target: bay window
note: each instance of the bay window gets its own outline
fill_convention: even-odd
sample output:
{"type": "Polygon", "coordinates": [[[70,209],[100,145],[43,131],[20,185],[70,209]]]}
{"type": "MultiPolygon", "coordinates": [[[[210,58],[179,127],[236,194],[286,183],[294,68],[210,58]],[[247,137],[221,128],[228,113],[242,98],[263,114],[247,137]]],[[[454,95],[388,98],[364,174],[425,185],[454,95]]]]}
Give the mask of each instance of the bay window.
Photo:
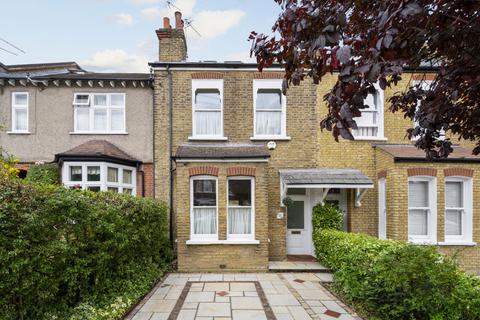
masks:
{"type": "Polygon", "coordinates": [[[28,110],[29,96],[28,92],[13,92],[12,95],[12,118],[11,116],[12,122],[12,127],[11,132],[16,133],[28,133],[28,110]]]}
{"type": "Polygon", "coordinates": [[[223,139],[223,80],[192,80],[192,131],[193,133],[191,139],[223,139]]]}
{"type": "Polygon", "coordinates": [[[228,223],[228,239],[254,239],[254,178],[242,178],[236,177],[234,178],[228,179],[228,218],[227,225],[228,223]]]}
{"type": "Polygon", "coordinates": [[[408,233],[409,241],[413,242],[428,243],[436,242],[436,193],[435,178],[429,177],[410,177],[408,183],[408,233]]]}
{"type": "Polygon", "coordinates": [[[74,133],[125,133],[125,94],[121,93],[75,93],[73,102],[74,108],[74,133]]]}
{"type": "Polygon", "coordinates": [[[118,193],[122,193],[134,195],[136,194],[136,168],[122,165],[104,162],[65,162],[63,166],[62,181],[64,185],[70,188],[79,188],[92,191],[108,191],[118,193]]]}
{"type": "Polygon", "coordinates": [[[351,131],[353,135],[357,140],[366,139],[384,139],[384,126],[383,122],[384,106],[383,98],[384,100],[383,90],[379,86],[375,84],[376,92],[368,95],[364,102],[364,104],[369,107],[360,110],[362,116],[354,118],[358,128],[351,131]]]}
{"type": "Polygon", "coordinates": [[[216,177],[202,176],[192,177],[190,182],[191,196],[191,239],[204,240],[218,240],[217,229],[217,216],[218,212],[217,199],[217,181],[216,177]]]}
{"type": "Polygon", "coordinates": [[[461,178],[447,177],[445,183],[445,242],[472,242],[472,196],[471,178],[461,178]]]}
{"type": "Polygon", "coordinates": [[[254,80],[254,87],[254,138],[260,139],[265,138],[265,139],[286,138],[286,96],[282,94],[282,80],[254,80]]]}

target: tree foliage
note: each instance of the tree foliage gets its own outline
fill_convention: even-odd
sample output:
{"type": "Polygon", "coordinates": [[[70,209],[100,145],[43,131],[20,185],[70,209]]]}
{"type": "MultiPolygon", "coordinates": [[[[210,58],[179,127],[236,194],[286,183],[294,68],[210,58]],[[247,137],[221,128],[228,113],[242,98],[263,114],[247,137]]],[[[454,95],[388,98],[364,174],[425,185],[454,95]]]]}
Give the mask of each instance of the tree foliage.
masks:
{"type": "Polygon", "coordinates": [[[391,112],[400,112],[417,123],[416,127],[407,130],[408,138],[417,137],[416,146],[426,151],[428,157],[447,157],[452,150],[452,143],[445,135],[455,135],[462,139],[476,141],[475,154],[480,153],[480,56],[480,1],[470,0],[275,0],[283,9],[272,29],[277,37],[251,32],[252,54],[256,55],[259,70],[278,62],[285,70],[284,91],[291,85],[297,85],[308,77],[318,84],[325,74],[338,71],[338,81],[324,98],[328,106],[328,115],[321,121],[320,128],[330,130],[337,141],[339,137],[354,139],[350,131],[357,128],[354,118],[360,116],[366,96],[375,90],[373,84],[378,83],[382,89],[397,84],[405,70],[422,72],[426,66],[435,67],[438,71],[434,80],[428,88],[420,81],[402,92],[398,92],[389,99],[391,112]]]}

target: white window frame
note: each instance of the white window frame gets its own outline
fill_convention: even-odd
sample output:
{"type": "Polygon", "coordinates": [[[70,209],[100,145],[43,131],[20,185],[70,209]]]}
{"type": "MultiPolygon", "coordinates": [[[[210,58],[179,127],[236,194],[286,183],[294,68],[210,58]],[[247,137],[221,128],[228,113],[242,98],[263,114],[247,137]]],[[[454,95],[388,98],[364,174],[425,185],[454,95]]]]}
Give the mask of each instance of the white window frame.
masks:
{"type": "Polygon", "coordinates": [[[62,182],[65,186],[70,187],[80,186],[82,189],[87,190],[89,186],[99,186],[101,191],[108,191],[108,187],[113,187],[118,188],[118,193],[123,193],[124,188],[132,189],[132,195],[136,196],[136,167],[127,166],[108,162],[85,162],[69,161],[63,163],[62,174],[62,182]],[[100,181],[87,181],[87,166],[100,166],[100,181]],[[70,181],[70,167],[74,167],[78,166],[82,167],[82,181],[70,181]],[[108,167],[114,168],[118,169],[118,182],[108,182],[108,167]],[[127,184],[123,183],[123,170],[132,170],[132,184],[127,184]]]}
{"type": "MultiPolygon", "coordinates": [[[[444,225],[445,243],[472,243],[473,209],[473,187],[472,178],[466,177],[445,177],[445,186],[444,191],[446,191],[446,184],[448,182],[461,182],[463,190],[463,206],[464,204],[462,215],[462,235],[446,235],[446,217],[447,205],[446,192],[444,193],[445,195],[444,225]]],[[[451,209],[456,209],[454,208],[448,208],[451,209]]]]}
{"type": "Polygon", "coordinates": [[[378,218],[379,216],[378,225],[378,239],[387,239],[387,183],[386,178],[380,178],[378,181],[378,218]],[[384,205],[383,211],[381,206],[382,202],[384,205]]]}
{"type": "Polygon", "coordinates": [[[407,191],[407,227],[409,231],[410,227],[408,223],[409,219],[409,211],[417,209],[424,210],[428,210],[427,215],[427,235],[410,235],[410,232],[408,231],[408,240],[413,243],[424,244],[432,244],[436,243],[437,237],[437,194],[436,177],[426,176],[412,176],[408,178],[407,191]],[[424,182],[428,182],[428,192],[429,206],[424,208],[424,207],[408,207],[409,183],[410,181],[424,182]]]}
{"type": "Polygon", "coordinates": [[[246,176],[232,176],[227,179],[227,240],[255,240],[255,178],[246,176]],[[229,180],[249,180],[251,184],[251,207],[250,205],[251,213],[251,234],[229,234],[229,208],[245,208],[248,206],[229,206],[229,180]]]}
{"type": "Polygon", "coordinates": [[[223,79],[192,79],[192,134],[189,138],[189,140],[228,140],[224,135],[224,107],[223,84],[223,79]],[[220,94],[220,104],[221,102],[220,117],[221,117],[220,126],[221,126],[219,135],[200,135],[196,133],[195,115],[196,111],[217,112],[219,111],[215,110],[197,110],[195,103],[196,99],[196,91],[199,89],[215,89],[219,90],[220,94]]]}
{"type": "MultiPolygon", "coordinates": [[[[379,103],[377,107],[377,136],[367,136],[355,135],[354,130],[352,130],[352,134],[356,140],[385,140],[384,131],[384,92],[376,82],[374,85],[379,103]]],[[[363,117],[364,112],[368,113],[375,112],[372,108],[360,109],[363,117]]],[[[357,117],[358,119],[362,117],[357,117]]]]}
{"type": "Polygon", "coordinates": [[[29,93],[27,92],[12,92],[11,100],[11,133],[29,133],[29,93]],[[15,124],[16,124],[17,116],[16,111],[20,109],[22,110],[26,110],[26,129],[24,130],[20,130],[16,129],[15,124]],[[15,103],[17,94],[18,95],[26,95],[27,97],[27,104],[25,105],[19,105],[15,103]]]}
{"type": "MultiPolygon", "coordinates": [[[[219,209],[218,196],[218,192],[219,188],[218,183],[218,177],[214,176],[204,175],[200,175],[198,176],[194,176],[190,177],[190,240],[211,241],[218,241],[219,226],[218,207],[219,209]],[[216,207],[215,205],[216,213],[216,234],[194,234],[194,180],[214,180],[216,189],[216,207]]],[[[204,208],[212,208],[212,206],[201,206],[204,208]]]]}
{"type": "MultiPolygon", "coordinates": [[[[287,119],[287,100],[286,95],[283,94],[282,89],[282,79],[255,79],[253,82],[253,135],[252,140],[262,140],[291,139],[287,135],[286,129],[287,119]],[[259,89],[279,89],[281,93],[281,133],[278,135],[261,135],[257,134],[256,129],[257,107],[257,94],[259,89]]],[[[266,109],[262,109],[262,111],[271,111],[266,109]]]]}
{"type": "Polygon", "coordinates": [[[126,134],[126,94],[119,92],[110,92],[106,93],[100,92],[79,92],[74,94],[73,102],[72,102],[74,110],[74,134],[126,134]],[[88,108],[89,114],[89,130],[79,130],[77,124],[77,116],[78,108],[88,108]],[[106,130],[94,130],[94,112],[97,110],[106,110],[106,130]],[[113,110],[123,110],[123,130],[111,130],[111,114],[113,110]],[[111,96],[118,95],[123,96],[123,100],[124,102],[123,106],[115,106],[111,105],[111,96]],[[106,96],[106,106],[98,106],[94,105],[94,97],[102,95],[106,96]],[[88,102],[84,103],[76,103],[76,97],[79,95],[88,95],[89,97],[88,102]]]}

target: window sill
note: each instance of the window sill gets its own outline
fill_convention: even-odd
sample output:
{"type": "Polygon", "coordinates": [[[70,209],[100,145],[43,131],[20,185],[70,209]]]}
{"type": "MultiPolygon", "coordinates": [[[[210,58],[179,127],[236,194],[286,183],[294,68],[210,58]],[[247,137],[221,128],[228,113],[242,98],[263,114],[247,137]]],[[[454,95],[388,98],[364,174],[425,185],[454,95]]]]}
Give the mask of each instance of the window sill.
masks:
{"type": "Polygon", "coordinates": [[[476,246],[477,244],[476,242],[464,241],[448,241],[444,242],[438,242],[437,244],[440,246],[476,246]]]}
{"type": "Polygon", "coordinates": [[[388,139],[384,137],[354,137],[354,141],[388,141],[388,139]]]}
{"type": "Polygon", "coordinates": [[[69,132],[70,135],[128,135],[128,132],[69,132]]]}
{"type": "Polygon", "coordinates": [[[256,245],[260,244],[260,240],[187,240],[186,243],[188,245],[215,245],[219,244],[226,245],[256,245]]]}
{"type": "Polygon", "coordinates": [[[291,139],[291,137],[287,136],[253,136],[255,137],[250,137],[250,140],[255,141],[268,141],[272,140],[281,141],[290,141],[291,139]]]}
{"type": "Polygon", "coordinates": [[[198,137],[191,136],[187,138],[189,139],[187,140],[194,141],[227,141],[228,139],[228,137],[198,137]]]}
{"type": "Polygon", "coordinates": [[[30,135],[31,133],[32,132],[24,131],[8,131],[5,133],[15,135],[30,135]]]}
{"type": "Polygon", "coordinates": [[[408,240],[408,243],[415,245],[437,245],[437,242],[428,240],[408,240]]]}

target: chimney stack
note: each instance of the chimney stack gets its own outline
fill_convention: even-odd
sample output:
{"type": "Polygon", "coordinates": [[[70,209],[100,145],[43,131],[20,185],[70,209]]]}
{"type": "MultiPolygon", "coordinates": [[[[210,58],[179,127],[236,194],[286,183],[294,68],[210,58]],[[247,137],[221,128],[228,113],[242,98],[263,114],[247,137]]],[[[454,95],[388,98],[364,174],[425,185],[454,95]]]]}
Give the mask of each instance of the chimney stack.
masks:
{"type": "Polygon", "coordinates": [[[167,16],[163,18],[163,28],[156,30],[156,32],[159,42],[159,62],[178,62],[185,61],[187,56],[187,48],[184,30],[184,23],[181,12],[176,11],[175,14],[175,29],[170,24],[170,20],[167,16]]]}

